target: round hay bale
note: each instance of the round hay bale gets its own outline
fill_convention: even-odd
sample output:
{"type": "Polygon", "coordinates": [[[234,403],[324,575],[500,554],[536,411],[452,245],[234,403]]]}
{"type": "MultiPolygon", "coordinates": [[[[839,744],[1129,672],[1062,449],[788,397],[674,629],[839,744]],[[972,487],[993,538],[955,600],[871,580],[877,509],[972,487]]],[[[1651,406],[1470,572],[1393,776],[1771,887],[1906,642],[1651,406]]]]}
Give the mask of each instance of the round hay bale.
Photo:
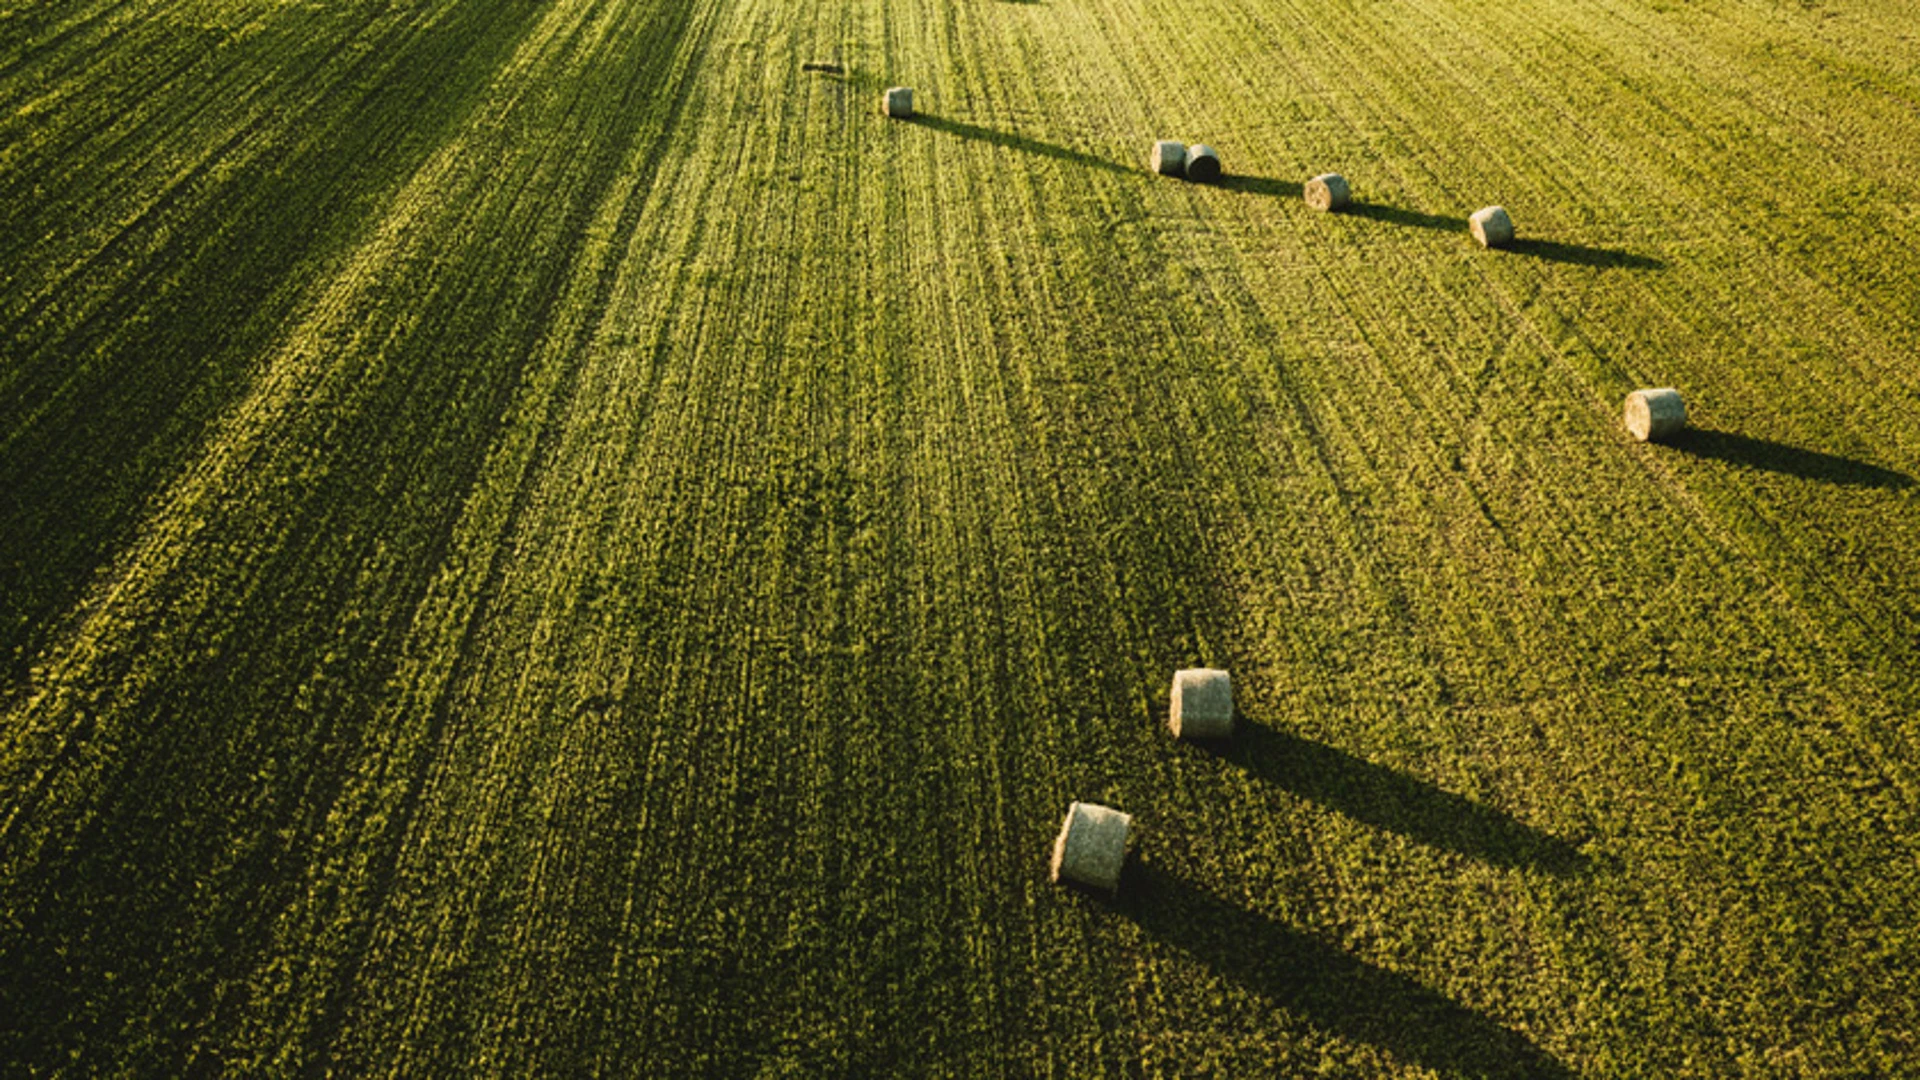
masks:
{"type": "Polygon", "coordinates": [[[1638,389],[1627,396],[1624,408],[1624,422],[1629,432],[1640,442],[1658,441],[1676,434],[1686,427],[1687,419],[1686,408],[1678,391],[1672,388],[1638,389]]]}
{"type": "Polygon", "coordinates": [[[1099,804],[1072,802],[1053,848],[1050,870],[1051,879],[1057,883],[1063,878],[1111,891],[1117,889],[1124,860],[1131,819],[1129,815],[1099,804]]]}
{"type": "Polygon", "coordinates": [[[914,115],[913,92],[909,87],[894,87],[885,90],[883,109],[886,115],[893,118],[909,118],[914,115]]]}
{"type": "Polygon", "coordinates": [[[1470,227],[1473,237],[1484,247],[1498,247],[1512,242],[1515,234],[1512,221],[1503,207],[1491,206],[1480,209],[1470,216],[1470,227]]]}
{"type": "Polygon", "coordinates": [[[1316,176],[1309,180],[1304,187],[1303,196],[1308,206],[1318,211],[1329,212],[1340,210],[1348,205],[1350,198],[1350,188],[1345,178],[1335,172],[1316,176]]]}
{"type": "Polygon", "coordinates": [[[1173,140],[1160,140],[1155,142],[1150,157],[1151,169],[1156,173],[1168,176],[1180,176],[1184,174],[1186,155],[1186,148],[1183,143],[1173,140]]]}
{"type": "Polygon", "coordinates": [[[1224,738],[1233,734],[1234,714],[1230,675],[1227,671],[1215,669],[1184,669],[1176,672],[1173,679],[1168,725],[1175,738],[1224,738]]]}
{"type": "Polygon", "coordinates": [[[1187,147],[1185,153],[1185,177],[1191,181],[1200,182],[1213,182],[1218,180],[1223,173],[1217,151],[1204,144],[1194,144],[1187,147]]]}

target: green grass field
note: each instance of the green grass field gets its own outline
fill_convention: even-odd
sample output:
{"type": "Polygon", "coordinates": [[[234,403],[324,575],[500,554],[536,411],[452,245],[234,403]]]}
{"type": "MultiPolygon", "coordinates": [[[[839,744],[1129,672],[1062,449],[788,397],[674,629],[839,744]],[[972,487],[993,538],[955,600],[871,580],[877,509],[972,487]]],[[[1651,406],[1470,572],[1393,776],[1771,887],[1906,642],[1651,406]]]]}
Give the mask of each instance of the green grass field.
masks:
{"type": "Polygon", "coordinates": [[[0,0],[0,1073],[11,1075],[1886,1077],[1920,1074],[1920,7],[1891,0],[0,0]],[[1133,813],[1133,857],[1114,899],[1049,884],[1046,853],[1072,799],[1133,813]],[[1231,746],[1176,744],[1164,728],[1174,669],[1231,668],[1242,722],[1231,746]],[[1680,387],[1695,429],[1669,447],[1631,441],[1620,401],[1639,386],[1680,387]],[[1218,146],[1229,177],[1204,187],[1146,171],[1154,138],[1218,146]],[[1464,219],[1493,202],[1512,211],[1520,243],[1481,251],[1464,219]],[[1354,183],[1350,213],[1309,211],[1301,181],[1334,169],[1354,183]],[[882,118],[880,90],[913,85],[920,118],[882,118]]]}

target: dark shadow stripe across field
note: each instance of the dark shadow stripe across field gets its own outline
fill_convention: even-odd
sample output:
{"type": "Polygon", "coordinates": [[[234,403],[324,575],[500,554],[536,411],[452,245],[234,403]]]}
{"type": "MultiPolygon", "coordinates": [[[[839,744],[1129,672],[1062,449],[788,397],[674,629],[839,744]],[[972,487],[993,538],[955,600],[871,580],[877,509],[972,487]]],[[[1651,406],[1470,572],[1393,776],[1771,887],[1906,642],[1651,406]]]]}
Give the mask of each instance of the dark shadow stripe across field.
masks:
{"type": "Polygon", "coordinates": [[[1705,429],[1688,429],[1669,439],[1667,445],[1693,456],[1718,460],[1741,466],[1839,485],[1899,489],[1910,487],[1914,481],[1906,474],[1842,456],[1734,433],[1705,429]]]}
{"type": "Polygon", "coordinates": [[[1378,765],[1331,746],[1242,720],[1233,740],[1216,748],[1217,755],[1260,779],[1366,823],[1426,844],[1498,865],[1531,868],[1561,876],[1585,872],[1588,862],[1573,844],[1536,829],[1496,809],[1442,789],[1392,768],[1378,765]]]}
{"type": "Polygon", "coordinates": [[[868,71],[833,60],[812,60],[801,63],[802,76],[830,84],[835,84],[863,91],[877,90],[884,85],[880,77],[868,71]]]}
{"type": "Polygon", "coordinates": [[[1133,171],[1106,159],[1041,140],[925,113],[916,113],[908,122],[958,137],[1048,158],[1082,167],[1122,173],[1133,171]]]}
{"type": "Polygon", "coordinates": [[[1445,1075],[1476,1077],[1563,1078],[1574,1075],[1564,1065],[1516,1032],[1405,975],[1373,965],[1307,933],[1235,905],[1147,862],[1130,863],[1113,907],[1148,934],[1190,955],[1221,976],[1339,1038],[1379,1047],[1399,1059],[1445,1075]]]}
{"type": "MultiPolygon", "coordinates": [[[[383,960],[367,910],[397,887],[406,845],[462,716],[443,700],[396,726],[377,723],[414,616],[455,553],[459,531],[513,422],[534,430],[526,461],[544,461],[561,438],[596,320],[567,318],[563,304],[602,312],[618,283],[609,261],[587,286],[569,289],[593,263],[611,193],[647,187],[694,84],[675,54],[700,55],[707,26],[690,0],[665,0],[652,9],[630,8],[632,33],[607,35],[611,54],[597,55],[514,113],[570,149],[566,171],[529,146],[446,195],[472,204],[437,221],[476,226],[437,245],[429,267],[399,266],[392,288],[408,301],[369,306],[382,348],[355,385],[354,408],[282,429],[304,451],[262,450],[257,475],[287,482],[221,508],[208,533],[245,529],[252,538],[244,565],[187,564],[167,586],[218,597],[196,620],[143,633],[168,666],[123,696],[111,745],[85,733],[71,744],[105,760],[83,793],[69,795],[56,819],[40,794],[10,799],[8,809],[54,838],[30,859],[17,835],[0,837],[10,931],[0,939],[0,1058],[28,1070],[112,1071],[133,1059],[154,1073],[187,1073],[216,1022],[211,1006],[276,952],[275,923],[298,903],[308,857],[326,849],[329,828],[313,807],[369,815],[353,828],[358,885],[330,884],[313,909],[318,923],[357,910],[324,945],[303,946],[272,986],[252,985],[249,1024],[280,1039],[285,1071],[374,1071],[367,1046],[345,1051],[358,1003],[383,960]],[[391,779],[377,797],[349,800],[364,767],[391,779]],[[101,1032],[144,1031],[135,1059],[101,1032]],[[567,103],[633,103],[634,108],[567,108],[567,103]],[[300,673],[320,670],[308,705],[300,673]],[[170,1017],[163,1030],[144,1027],[158,1009],[170,1017]],[[300,460],[324,461],[327,468],[299,475],[300,460]],[[551,355],[552,380],[533,377],[551,355]],[[564,110],[563,126],[539,123],[564,110]]],[[[333,219],[349,240],[361,233],[359,214],[329,218],[328,208],[359,203],[339,185],[389,192],[435,150],[473,130],[491,78],[538,26],[540,8],[517,20],[471,5],[413,52],[402,45],[371,92],[381,107],[341,114],[423,142],[345,173],[293,155],[281,167],[314,177],[326,195],[258,175],[261,191],[233,200],[246,228],[178,254],[191,292],[240,287],[243,272],[293,274],[307,262],[292,256],[257,264],[231,248],[333,219]]],[[[586,1013],[543,1036],[542,1054],[556,1061],[598,1042],[586,1013]]],[[[503,589],[487,585],[451,650],[465,657],[503,589]]],[[[492,544],[461,573],[499,582],[509,546],[492,544]]],[[[361,145],[350,125],[313,131],[322,158],[361,145]]],[[[630,236],[649,202],[626,197],[608,235],[630,236]]],[[[505,534],[529,505],[530,479],[504,493],[505,534]]],[[[134,395],[173,369],[131,379],[142,356],[114,356],[134,395]]],[[[70,474],[114,448],[65,440],[87,457],[51,459],[70,474]]],[[[60,475],[20,502],[57,503],[60,475]]],[[[135,422],[128,438],[174,446],[135,422]]],[[[436,1051],[425,1043],[407,1049],[417,1063],[436,1051]]],[[[580,1072],[572,1060],[543,1071],[580,1072]]]]}
{"type": "MultiPolygon", "coordinates": [[[[34,656],[59,616],[77,601],[105,559],[128,543],[150,496],[192,455],[211,422],[245,393],[262,355],[275,346],[312,280],[371,225],[388,195],[418,171],[482,98],[489,80],[541,18],[539,7],[517,7],[494,14],[462,7],[424,32],[414,17],[385,19],[285,48],[268,34],[210,66],[260,72],[263,85],[308,84],[317,96],[291,99],[286,113],[257,136],[276,147],[218,175],[218,197],[190,198],[195,185],[178,183],[138,227],[127,227],[96,255],[98,266],[132,269],[49,298],[17,324],[0,327],[0,351],[14,368],[0,411],[7,449],[0,456],[0,553],[0,656],[34,656]],[[63,306],[87,313],[82,317],[56,317],[63,306]]],[[[42,206],[30,199],[0,213],[11,232],[33,235],[84,228],[86,216],[42,217],[42,206]]],[[[174,87],[185,109],[199,105],[196,96],[174,87]]],[[[117,213],[117,204],[103,201],[91,214],[117,213]]],[[[73,177],[50,176],[45,183],[77,184],[73,177]]]]}

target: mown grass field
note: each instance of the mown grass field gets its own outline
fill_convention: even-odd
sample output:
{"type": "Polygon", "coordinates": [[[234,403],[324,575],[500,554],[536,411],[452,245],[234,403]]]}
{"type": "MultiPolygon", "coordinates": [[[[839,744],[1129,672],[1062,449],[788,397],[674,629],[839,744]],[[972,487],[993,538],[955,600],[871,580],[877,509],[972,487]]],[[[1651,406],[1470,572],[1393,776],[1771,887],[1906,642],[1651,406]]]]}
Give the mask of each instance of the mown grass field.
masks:
{"type": "Polygon", "coordinates": [[[1892,1077],[1920,1072],[1920,10],[1903,0],[496,0],[13,0],[0,11],[0,1064],[6,1075],[639,1075],[1892,1077]],[[1134,856],[1115,900],[1049,885],[1046,851],[1069,800],[1105,801],[1135,815],[1134,856]],[[1174,668],[1230,667],[1243,720],[1230,747],[1174,744],[1163,727],[1174,668]],[[1632,443],[1618,422],[1629,389],[1681,387],[1697,429],[1673,447],[1632,443]],[[1148,174],[1152,138],[1210,142],[1231,175],[1213,187],[1148,174]],[[1474,247],[1464,218],[1490,202],[1511,210],[1523,242],[1504,253],[1474,247]],[[1351,213],[1307,211],[1300,182],[1331,169],[1354,182],[1351,213]],[[915,86],[919,120],[879,117],[881,88],[915,86]]]}

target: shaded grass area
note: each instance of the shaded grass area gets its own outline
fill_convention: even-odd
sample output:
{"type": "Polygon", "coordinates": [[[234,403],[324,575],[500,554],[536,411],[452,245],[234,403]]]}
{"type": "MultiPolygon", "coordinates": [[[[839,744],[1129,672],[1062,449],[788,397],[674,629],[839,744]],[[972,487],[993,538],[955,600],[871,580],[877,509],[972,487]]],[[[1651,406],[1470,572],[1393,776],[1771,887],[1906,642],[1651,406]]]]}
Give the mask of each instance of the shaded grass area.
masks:
{"type": "Polygon", "coordinates": [[[1142,859],[1129,862],[1113,911],[1137,923],[1151,938],[1169,943],[1250,992],[1343,1039],[1380,1047],[1400,1061],[1450,1076],[1556,1079],[1577,1075],[1520,1034],[1402,974],[1370,964],[1310,934],[1224,900],[1207,889],[1142,859]]]}
{"type": "Polygon", "coordinates": [[[1588,861],[1575,844],[1531,827],[1503,812],[1427,783],[1398,770],[1369,762],[1343,750],[1281,730],[1242,720],[1233,737],[1207,749],[1261,781],[1326,806],[1372,826],[1495,865],[1533,869],[1554,875],[1578,875],[1588,871],[1588,861]]]}
{"type": "Polygon", "coordinates": [[[1900,490],[1913,486],[1913,478],[1907,474],[1843,456],[1732,432],[1690,427],[1663,443],[1688,455],[1816,482],[1846,486],[1900,490]]]}
{"type": "MultiPolygon", "coordinates": [[[[449,537],[553,329],[595,213],[637,145],[658,138],[686,96],[669,80],[694,6],[678,3],[638,12],[654,63],[605,64],[570,91],[600,107],[563,112],[570,150],[560,157],[531,146],[497,163],[495,185],[473,201],[497,220],[444,242],[432,260],[388,268],[391,302],[368,317],[394,325],[428,325],[435,334],[401,335],[374,354],[352,357],[353,385],[327,387],[354,405],[255,449],[254,492],[216,504],[205,557],[154,588],[175,599],[179,633],[135,626],[133,649],[87,674],[90,696],[54,760],[8,760],[15,778],[40,770],[42,781],[17,788],[5,847],[10,928],[0,952],[8,976],[0,982],[0,1057],[27,1067],[78,1058],[142,1068],[196,1062],[251,1069],[342,1060],[348,997],[370,945],[371,924],[295,963],[299,983],[243,985],[270,948],[273,922],[296,892],[307,851],[356,771],[372,766],[418,793],[449,718],[439,714],[411,751],[374,723],[397,661],[395,645],[448,555],[449,537]],[[496,273],[530,246],[542,255],[525,273],[496,273]],[[195,598],[224,593],[246,602],[202,607],[195,598]],[[444,363],[447,342],[460,342],[461,364],[444,363]],[[653,123],[637,123],[624,105],[644,107],[653,123]],[[118,752],[102,760],[94,748],[105,740],[118,752]]],[[[398,58],[380,119],[407,132],[397,143],[417,147],[463,134],[458,121],[541,12],[523,8],[524,23],[469,7],[464,40],[429,39],[447,51],[398,58]],[[437,113],[410,109],[407,88],[466,86],[437,113]],[[471,81],[452,84],[443,57],[471,81]]],[[[263,235],[300,231],[337,197],[356,204],[367,192],[331,193],[329,172],[314,164],[281,201],[250,203],[263,235]]],[[[399,814],[371,829],[371,888],[382,892],[418,801],[401,800],[399,814]]],[[[195,291],[216,290],[259,264],[220,265],[217,248],[186,282],[195,291]]],[[[103,542],[72,522],[45,543],[103,542]]],[[[234,344],[236,361],[256,358],[261,338],[234,344]]],[[[126,356],[122,380],[156,378],[126,356]]],[[[314,151],[324,159],[359,145],[347,139],[314,151]]],[[[73,464],[65,483],[87,482],[88,468],[73,464]]],[[[321,219],[350,233],[361,218],[321,219]]],[[[36,495],[35,509],[54,510],[62,500],[36,495]]],[[[41,570],[64,590],[79,584],[41,570]]],[[[158,436],[129,424],[127,438],[158,436]]],[[[243,231],[237,241],[273,247],[243,231]]]]}
{"type": "Polygon", "coordinates": [[[923,112],[916,111],[906,122],[965,139],[1050,159],[1081,168],[1128,174],[1131,169],[1100,157],[1043,140],[923,112]]]}
{"type": "MultiPolygon", "coordinates": [[[[233,170],[209,161],[203,171],[228,173],[220,183],[184,176],[160,208],[129,225],[93,260],[108,271],[109,286],[36,304],[3,332],[11,387],[0,406],[5,452],[0,455],[0,553],[0,655],[24,681],[26,662],[107,557],[125,542],[152,491],[175,473],[214,419],[243,391],[261,355],[280,340],[303,295],[380,211],[385,197],[418,168],[470,109],[475,95],[540,13],[536,7],[511,4],[490,16],[462,7],[428,33],[407,19],[337,31],[369,34],[358,50],[322,36],[304,43],[268,35],[241,59],[225,55],[221,62],[268,72],[291,66],[330,90],[291,109],[282,125],[255,134],[269,146],[233,170]]],[[[27,235],[74,229],[124,212],[115,206],[78,204],[68,220],[46,220],[34,200],[10,201],[11,231],[27,235]]],[[[134,156],[151,148],[136,141],[119,151],[134,156]]],[[[72,179],[48,176],[37,182],[66,187],[72,179]]],[[[111,160],[86,167],[111,171],[111,160]]],[[[163,112],[163,96],[147,106],[163,112]]]]}

